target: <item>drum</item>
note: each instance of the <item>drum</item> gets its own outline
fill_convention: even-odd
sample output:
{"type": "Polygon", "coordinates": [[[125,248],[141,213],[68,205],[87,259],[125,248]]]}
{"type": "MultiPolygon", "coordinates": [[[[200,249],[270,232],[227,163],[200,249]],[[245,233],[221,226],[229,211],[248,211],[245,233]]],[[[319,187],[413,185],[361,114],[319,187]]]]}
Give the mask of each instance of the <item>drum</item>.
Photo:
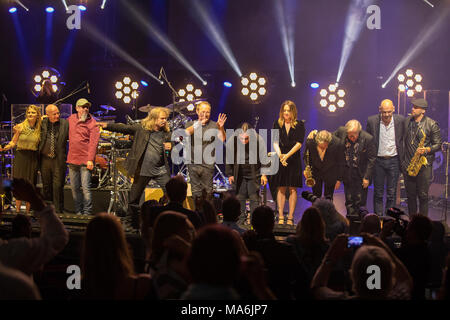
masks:
{"type": "Polygon", "coordinates": [[[95,165],[101,169],[106,170],[108,167],[108,159],[106,155],[101,154],[97,154],[95,158],[95,165]]]}

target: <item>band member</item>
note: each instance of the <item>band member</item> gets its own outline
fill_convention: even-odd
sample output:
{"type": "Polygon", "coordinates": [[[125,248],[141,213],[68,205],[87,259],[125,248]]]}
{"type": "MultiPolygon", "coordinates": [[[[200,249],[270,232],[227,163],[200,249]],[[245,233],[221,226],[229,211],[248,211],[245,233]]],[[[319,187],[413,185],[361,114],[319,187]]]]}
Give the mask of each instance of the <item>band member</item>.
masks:
{"type": "Polygon", "coordinates": [[[288,100],[282,103],[279,114],[279,118],[273,123],[273,129],[279,130],[279,142],[275,142],[273,146],[279,158],[281,165],[277,173],[272,180],[272,184],[278,187],[277,195],[278,217],[278,224],[284,224],[284,209],[286,198],[286,191],[289,190],[289,211],[287,221],[288,225],[294,225],[294,213],[297,201],[297,188],[302,187],[302,179],[301,174],[302,170],[300,149],[304,140],[305,130],[304,121],[297,121],[297,109],[294,102],[288,100]]]}
{"type": "Polygon", "coordinates": [[[125,164],[125,168],[129,176],[134,178],[129,197],[127,218],[133,228],[139,228],[139,206],[141,197],[151,179],[155,180],[166,195],[166,184],[170,178],[170,171],[166,151],[170,151],[172,146],[170,141],[171,135],[168,122],[169,110],[161,107],[151,109],[146,118],[139,123],[132,124],[128,125],[119,123],[115,124],[99,122],[98,125],[109,131],[120,132],[125,134],[129,134],[134,136],[132,147],[130,152],[127,157],[125,164]]]}
{"type": "Polygon", "coordinates": [[[70,181],[75,208],[77,214],[92,214],[92,196],[90,188],[91,177],[92,171],[94,167],[94,163],[100,132],[97,126],[97,122],[89,112],[91,104],[89,101],[83,98],[76,101],[76,109],[77,113],[72,114],[68,119],[69,125],[69,148],[67,160],[69,167],[69,173],[70,181]]]}
{"type": "MultiPolygon", "coordinates": [[[[316,134],[313,139],[307,139],[305,145],[305,150],[303,156],[305,167],[310,166],[313,179],[315,183],[312,187],[312,191],[314,195],[320,198],[322,195],[322,190],[324,187],[324,196],[329,199],[333,198],[334,189],[335,190],[339,189],[340,183],[343,179],[342,173],[344,162],[344,158],[343,145],[341,140],[326,130],[322,130],[316,134]]],[[[308,179],[306,169],[304,173],[305,178],[308,179]]]]}
{"type": "Polygon", "coordinates": [[[418,213],[424,215],[428,215],[428,192],[430,184],[432,172],[432,165],[435,158],[435,154],[441,147],[442,143],[440,129],[437,122],[426,116],[425,113],[428,107],[428,102],[424,99],[413,99],[412,106],[411,116],[407,117],[404,123],[404,155],[402,163],[402,171],[404,172],[405,184],[408,202],[408,211],[410,215],[418,213]],[[419,200],[419,212],[417,212],[417,197],[419,200]]]}
{"type": "Polygon", "coordinates": [[[43,187],[43,193],[45,200],[52,201],[55,207],[56,213],[62,213],[64,208],[64,191],[63,193],[66,169],[66,152],[69,129],[69,122],[65,119],[60,119],[60,112],[57,106],[49,104],[46,108],[46,113],[47,117],[43,119],[42,123],[40,143],[39,144],[40,166],[41,175],[43,187]]]}
{"type": "MultiPolygon", "coordinates": [[[[41,126],[41,117],[40,108],[35,105],[30,105],[26,110],[26,116],[25,120],[13,128],[14,134],[11,141],[0,150],[2,151],[6,151],[17,146],[14,156],[13,165],[13,178],[24,179],[36,186],[36,182],[38,167],[38,147],[40,138],[41,126]]],[[[16,211],[20,212],[22,201],[20,200],[16,200],[16,211]]],[[[30,213],[30,203],[26,202],[26,212],[30,213]]]]}
{"type": "Polygon", "coordinates": [[[193,121],[187,122],[185,126],[187,135],[191,136],[191,159],[188,168],[192,193],[194,200],[202,197],[202,190],[205,189],[209,197],[211,197],[213,190],[213,181],[215,165],[215,151],[210,154],[205,154],[205,149],[209,150],[208,146],[215,144],[217,138],[224,142],[226,138],[224,126],[227,118],[225,114],[219,114],[217,122],[210,120],[211,110],[211,106],[209,102],[204,101],[196,105],[196,112],[198,116],[198,120],[194,122],[193,121]],[[204,158],[205,156],[209,156],[213,159],[207,163],[204,158]],[[210,134],[206,132],[212,129],[217,131],[215,134],[210,134]],[[195,156],[196,150],[198,151],[197,156],[195,156]],[[201,149],[197,147],[201,145],[201,149]],[[200,150],[202,154],[199,155],[200,150]]]}
{"type": "Polygon", "coordinates": [[[400,160],[403,153],[404,117],[398,114],[394,114],[395,110],[395,106],[391,100],[385,98],[379,107],[379,114],[368,117],[366,131],[373,136],[375,145],[377,148],[377,157],[375,163],[373,174],[374,193],[373,200],[375,213],[379,215],[384,215],[387,210],[395,205],[397,190],[397,184],[400,173],[400,160]],[[386,185],[386,207],[383,209],[383,197],[385,190],[386,185]]]}
{"type": "Polygon", "coordinates": [[[238,127],[237,134],[227,141],[227,155],[226,174],[229,178],[229,183],[235,185],[238,199],[241,204],[241,221],[246,220],[246,199],[250,199],[250,217],[256,207],[260,206],[260,198],[259,193],[261,185],[265,186],[267,183],[267,177],[264,173],[264,167],[261,165],[260,156],[267,154],[266,145],[264,141],[249,124],[245,122],[238,127]],[[233,153],[232,159],[229,159],[229,153],[233,153]],[[251,161],[253,156],[256,161],[251,161]]]}
{"type": "Polygon", "coordinates": [[[343,176],[345,199],[345,203],[347,211],[347,216],[358,216],[361,207],[366,206],[367,192],[376,158],[376,147],[374,143],[372,135],[363,130],[359,121],[355,120],[351,120],[346,123],[345,127],[341,127],[333,134],[343,141],[344,147],[344,157],[343,176]]]}
{"type": "Polygon", "coordinates": [[[41,90],[36,98],[36,103],[41,104],[51,104],[56,102],[58,98],[57,93],[53,90],[53,86],[51,80],[47,79],[43,81],[41,90]]]}

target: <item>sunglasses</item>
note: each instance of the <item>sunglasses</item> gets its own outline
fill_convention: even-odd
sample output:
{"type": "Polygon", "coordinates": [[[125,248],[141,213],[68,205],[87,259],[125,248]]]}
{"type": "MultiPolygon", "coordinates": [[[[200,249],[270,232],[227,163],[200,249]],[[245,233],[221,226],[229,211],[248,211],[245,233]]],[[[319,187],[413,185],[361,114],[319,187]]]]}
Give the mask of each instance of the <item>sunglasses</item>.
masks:
{"type": "Polygon", "coordinates": [[[84,106],[79,106],[80,108],[89,109],[89,105],[82,105],[84,106]]]}

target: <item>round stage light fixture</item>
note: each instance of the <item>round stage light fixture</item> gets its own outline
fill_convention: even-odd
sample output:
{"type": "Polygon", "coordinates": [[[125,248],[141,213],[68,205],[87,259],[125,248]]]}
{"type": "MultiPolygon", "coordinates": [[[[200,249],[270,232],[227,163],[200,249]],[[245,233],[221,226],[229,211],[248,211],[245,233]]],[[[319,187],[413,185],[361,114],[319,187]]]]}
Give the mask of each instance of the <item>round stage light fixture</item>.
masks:
{"type": "MultiPolygon", "coordinates": [[[[195,84],[189,82],[185,87],[178,90],[179,102],[190,101],[196,100],[202,98],[204,92],[200,89],[195,87],[195,84]]],[[[195,108],[195,106],[192,107],[195,108]]]]}
{"type": "Polygon", "coordinates": [[[13,13],[17,12],[17,8],[15,7],[11,7],[8,11],[10,12],[8,13],[13,13]]]}
{"type": "Polygon", "coordinates": [[[35,94],[39,94],[39,91],[42,89],[44,81],[50,81],[53,89],[57,94],[61,87],[60,82],[61,77],[59,72],[55,69],[51,67],[42,67],[34,74],[33,79],[33,91],[35,94]],[[37,90],[35,89],[40,88],[37,90]]]}
{"type": "Polygon", "coordinates": [[[252,72],[246,75],[241,78],[241,86],[242,84],[241,92],[242,96],[249,97],[251,103],[256,104],[260,103],[267,94],[267,79],[266,77],[255,72],[252,72]]]}
{"type": "Polygon", "coordinates": [[[314,89],[315,89],[319,88],[319,84],[315,82],[314,82],[310,84],[310,87],[314,89]]]}
{"type": "Polygon", "coordinates": [[[146,87],[148,86],[148,82],[147,82],[143,80],[140,81],[143,86],[146,87]]]}
{"type": "Polygon", "coordinates": [[[54,8],[52,7],[47,7],[46,10],[47,13],[53,13],[54,12],[54,8]]]}
{"type": "Polygon", "coordinates": [[[327,107],[328,103],[329,102],[325,99],[321,99],[320,102],[320,106],[323,107],[327,107]]]}
{"type": "Polygon", "coordinates": [[[232,85],[230,82],[226,81],[223,83],[224,86],[229,88],[233,86],[232,85]]]}
{"type": "Polygon", "coordinates": [[[402,73],[398,74],[397,78],[399,82],[398,89],[399,92],[405,92],[408,97],[414,97],[415,94],[423,91],[423,85],[422,83],[423,77],[421,74],[417,73],[415,74],[412,68],[409,68],[405,70],[404,74],[402,73]]]}
{"type": "Polygon", "coordinates": [[[319,91],[319,105],[324,111],[326,110],[331,113],[335,113],[340,109],[344,108],[346,104],[344,98],[346,95],[345,89],[339,88],[339,84],[335,83],[327,86],[319,91]]]}
{"type": "Polygon", "coordinates": [[[122,100],[125,104],[128,104],[136,100],[139,96],[139,92],[138,90],[139,86],[139,82],[135,81],[132,80],[130,76],[125,76],[119,81],[114,82],[115,96],[118,100],[122,100]]]}
{"type": "Polygon", "coordinates": [[[332,104],[328,106],[328,110],[333,113],[336,112],[336,106],[333,104],[332,104]]]}

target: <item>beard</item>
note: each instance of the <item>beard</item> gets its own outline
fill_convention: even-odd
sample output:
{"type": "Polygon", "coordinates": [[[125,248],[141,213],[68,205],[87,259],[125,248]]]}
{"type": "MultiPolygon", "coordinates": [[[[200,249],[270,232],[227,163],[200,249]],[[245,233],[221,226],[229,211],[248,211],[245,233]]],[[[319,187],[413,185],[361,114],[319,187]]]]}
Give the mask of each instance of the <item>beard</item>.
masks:
{"type": "Polygon", "coordinates": [[[79,118],[79,122],[85,122],[88,116],[88,113],[82,113],[80,117],[79,118]]]}

